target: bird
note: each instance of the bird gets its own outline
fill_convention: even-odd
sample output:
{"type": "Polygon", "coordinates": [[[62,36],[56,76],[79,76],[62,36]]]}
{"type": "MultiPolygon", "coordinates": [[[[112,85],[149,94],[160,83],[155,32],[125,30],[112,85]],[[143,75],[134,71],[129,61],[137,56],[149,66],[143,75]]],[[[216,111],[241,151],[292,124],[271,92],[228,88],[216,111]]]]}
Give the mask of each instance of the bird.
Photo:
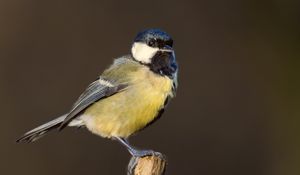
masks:
{"type": "Polygon", "coordinates": [[[132,43],[130,53],[115,59],[112,65],[107,68],[98,78],[89,85],[67,113],[55,119],[33,129],[27,132],[16,141],[19,142],[33,142],[46,135],[49,131],[56,130],[60,131],[67,127],[76,127],[80,128],[84,127],[92,133],[105,138],[115,140],[124,145],[132,156],[141,157],[154,154],[154,150],[140,150],[131,145],[128,140],[130,136],[140,131],[156,121],[160,118],[171,99],[175,97],[178,85],[177,75],[178,73],[178,67],[173,46],[173,40],[171,36],[163,30],[155,28],[151,28],[138,32],[132,43]]]}

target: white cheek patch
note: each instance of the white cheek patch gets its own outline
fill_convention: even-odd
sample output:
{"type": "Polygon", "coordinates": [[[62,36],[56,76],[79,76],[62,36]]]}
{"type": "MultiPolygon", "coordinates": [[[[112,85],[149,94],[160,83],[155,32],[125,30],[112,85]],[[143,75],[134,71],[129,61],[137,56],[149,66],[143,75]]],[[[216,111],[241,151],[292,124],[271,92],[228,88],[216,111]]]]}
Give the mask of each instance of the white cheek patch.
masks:
{"type": "Polygon", "coordinates": [[[151,59],[156,53],[159,49],[157,48],[153,48],[144,43],[137,42],[133,44],[131,51],[134,58],[139,61],[148,64],[146,63],[151,63],[151,59]]]}

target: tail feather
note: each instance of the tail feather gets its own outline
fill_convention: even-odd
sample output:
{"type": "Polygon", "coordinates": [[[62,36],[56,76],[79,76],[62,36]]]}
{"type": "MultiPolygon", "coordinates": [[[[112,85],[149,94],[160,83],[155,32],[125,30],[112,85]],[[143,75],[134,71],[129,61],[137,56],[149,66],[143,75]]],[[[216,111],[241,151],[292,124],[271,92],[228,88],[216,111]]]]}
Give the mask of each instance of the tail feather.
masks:
{"type": "Polygon", "coordinates": [[[28,142],[33,142],[44,136],[44,135],[50,131],[59,127],[60,127],[61,123],[63,122],[67,115],[66,114],[62,116],[55,119],[40,126],[31,130],[26,133],[15,142],[25,142],[30,143],[28,142]]]}

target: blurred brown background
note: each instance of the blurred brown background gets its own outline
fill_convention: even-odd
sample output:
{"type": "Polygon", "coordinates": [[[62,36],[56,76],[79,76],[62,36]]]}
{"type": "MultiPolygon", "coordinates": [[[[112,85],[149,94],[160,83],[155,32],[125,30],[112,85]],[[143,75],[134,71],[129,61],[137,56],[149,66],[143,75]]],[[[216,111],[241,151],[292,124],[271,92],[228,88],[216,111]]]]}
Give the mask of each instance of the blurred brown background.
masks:
{"type": "Polygon", "coordinates": [[[28,0],[1,0],[0,5],[0,71],[1,135],[0,164],[1,174],[50,175],[75,175],[124,174],[129,158],[127,151],[117,143],[93,135],[85,130],[67,129],[59,133],[53,133],[33,144],[15,144],[15,139],[28,130],[68,111],[81,92],[117,57],[128,53],[132,40],[138,31],[154,27],[162,28],[172,35],[175,41],[176,54],[180,67],[179,81],[180,85],[177,98],[171,102],[163,117],[153,125],[137,135],[131,138],[131,142],[141,148],[151,148],[166,154],[169,160],[167,175],[187,175],[293,175],[300,174],[300,107],[299,81],[300,65],[300,2],[291,0],[269,0],[257,1],[253,0],[172,1],[143,1],[57,0],[50,1],[28,0]]]}

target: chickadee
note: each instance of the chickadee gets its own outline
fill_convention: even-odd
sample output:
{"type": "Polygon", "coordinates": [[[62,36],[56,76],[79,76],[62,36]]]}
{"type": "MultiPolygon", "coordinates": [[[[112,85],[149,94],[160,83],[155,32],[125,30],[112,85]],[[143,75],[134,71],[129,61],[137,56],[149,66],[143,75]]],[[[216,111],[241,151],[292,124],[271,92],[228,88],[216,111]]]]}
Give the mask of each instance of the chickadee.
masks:
{"type": "Polygon", "coordinates": [[[85,127],[93,133],[102,137],[116,140],[123,144],[133,156],[140,157],[153,154],[152,150],[138,150],[131,146],[127,140],[128,137],[144,128],[152,123],[161,116],[170,99],[174,97],[177,87],[177,73],[178,69],[173,48],[172,49],[173,41],[170,35],[163,31],[158,29],[149,29],[137,34],[131,48],[131,54],[115,59],[113,64],[100,75],[98,79],[90,84],[87,88],[75,103],[69,112],[24,134],[17,142],[32,142],[40,138],[52,130],[56,129],[61,130],[68,126],[73,127],[85,127]]]}

